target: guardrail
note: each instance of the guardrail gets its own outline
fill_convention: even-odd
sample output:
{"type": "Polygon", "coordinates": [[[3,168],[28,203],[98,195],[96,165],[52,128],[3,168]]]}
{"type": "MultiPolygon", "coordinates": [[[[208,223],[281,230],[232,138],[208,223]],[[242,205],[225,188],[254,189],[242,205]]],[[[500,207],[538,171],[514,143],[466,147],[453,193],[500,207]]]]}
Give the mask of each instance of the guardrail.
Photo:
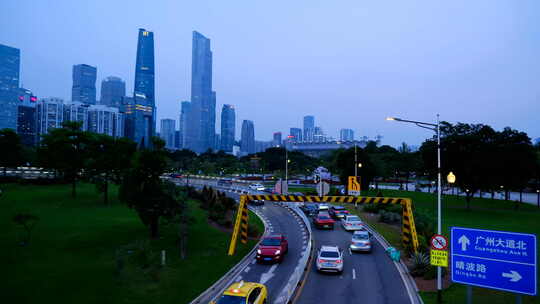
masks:
{"type": "Polygon", "coordinates": [[[287,203],[287,207],[297,214],[303,221],[309,235],[307,244],[305,249],[301,256],[299,263],[295,269],[290,277],[289,281],[283,290],[280,294],[275,302],[277,304],[282,304],[291,303],[293,297],[300,286],[300,282],[306,271],[308,262],[312,253],[312,233],[311,226],[309,220],[305,215],[299,208],[297,203],[287,203]]]}

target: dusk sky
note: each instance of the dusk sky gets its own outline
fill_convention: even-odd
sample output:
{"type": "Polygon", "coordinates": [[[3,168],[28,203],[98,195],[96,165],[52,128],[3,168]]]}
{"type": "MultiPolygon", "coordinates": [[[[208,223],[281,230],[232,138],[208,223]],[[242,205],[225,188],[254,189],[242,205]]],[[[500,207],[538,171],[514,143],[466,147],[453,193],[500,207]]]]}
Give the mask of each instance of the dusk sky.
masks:
{"type": "Polygon", "coordinates": [[[98,97],[102,78],[113,75],[125,79],[128,95],[132,95],[138,28],[144,28],[155,33],[157,117],[178,119],[181,101],[190,99],[192,30],[198,31],[210,39],[213,53],[213,87],[217,93],[216,124],[218,133],[222,104],[232,104],[236,107],[238,139],[243,118],[254,120],[256,140],[270,140],[274,131],[282,131],[286,136],[290,127],[302,127],[302,116],[312,114],[328,136],[339,137],[339,128],[353,128],[356,137],[382,135],[384,144],[396,146],[402,142],[418,145],[433,134],[416,126],[385,121],[387,116],[434,122],[438,112],[445,121],[489,124],[499,130],[506,126],[527,132],[532,139],[540,137],[540,0],[476,1],[234,1],[109,1],[95,0],[81,1],[3,0],[0,11],[0,43],[21,49],[21,84],[40,98],[53,96],[71,99],[72,65],[83,63],[98,67],[98,97]]]}

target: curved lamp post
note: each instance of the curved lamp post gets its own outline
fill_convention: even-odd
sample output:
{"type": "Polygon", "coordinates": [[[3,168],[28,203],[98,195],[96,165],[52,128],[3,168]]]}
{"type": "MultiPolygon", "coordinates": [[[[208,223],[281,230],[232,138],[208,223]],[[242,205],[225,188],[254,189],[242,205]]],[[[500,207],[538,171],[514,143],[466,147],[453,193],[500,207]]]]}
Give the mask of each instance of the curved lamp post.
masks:
{"type": "MultiPolygon", "coordinates": [[[[437,218],[437,230],[438,234],[441,234],[441,170],[440,145],[440,127],[439,114],[437,114],[437,124],[415,121],[392,117],[387,117],[386,120],[403,122],[415,124],[419,127],[431,130],[436,133],[437,141],[437,146],[438,180],[437,203],[437,209],[438,213],[437,218]]],[[[437,267],[437,302],[440,303],[442,302],[442,271],[441,267],[437,267]]]]}

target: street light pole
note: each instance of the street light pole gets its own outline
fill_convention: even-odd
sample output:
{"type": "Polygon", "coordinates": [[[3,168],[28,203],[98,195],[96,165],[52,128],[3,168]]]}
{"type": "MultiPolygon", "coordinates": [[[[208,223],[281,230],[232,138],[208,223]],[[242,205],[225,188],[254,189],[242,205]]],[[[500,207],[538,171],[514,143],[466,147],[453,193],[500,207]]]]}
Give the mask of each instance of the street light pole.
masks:
{"type": "MultiPolygon", "coordinates": [[[[392,117],[388,117],[387,120],[391,120],[403,122],[412,123],[420,127],[434,131],[435,131],[437,138],[437,173],[438,177],[437,206],[437,233],[441,234],[442,219],[441,200],[441,169],[440,146],[440,125],[439,114],[437,114],[437,124],[416,121],[408,120],[392,117]]],[[[442,302],[442,269],[439,265],[437,268],[437,302],[440,303],[442,302]]]]}
{"type": "Polygon", "coordinates": [[[357,159],[357,146],[355,141],[354,149],[355,147],[354,154],[354,169],[355,177],[357,177],[358,176],[357,171],[358,162],[357,159]]]}

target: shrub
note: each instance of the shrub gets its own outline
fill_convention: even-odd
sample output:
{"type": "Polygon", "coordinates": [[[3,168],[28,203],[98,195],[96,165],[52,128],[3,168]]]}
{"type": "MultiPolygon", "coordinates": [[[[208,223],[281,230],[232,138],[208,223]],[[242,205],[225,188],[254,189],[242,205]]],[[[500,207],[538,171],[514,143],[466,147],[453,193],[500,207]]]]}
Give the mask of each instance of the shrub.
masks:
{"type": "Polygon", "coordinates": [[[425,273],[429,270],[430,264],[430,259],[429,255],[423,252],[416,252],[412,254],[411,259],[411,265],[409,268],[410,272],[413,277],[424,276],[425,273]]]}
{"type": "Polygon", "coordinates": [[[401,215],[396,213],[386,211],[382,209],[382,210],[379,211],[379,222],[387,223],[390,224],[399,223],[401,220],[401,215]]]}
{"type": "Polygon", "coordinates": [[[260,234],[260,232],[256,225],[248,225],[248,237],[258,237],[260,234]]]}

